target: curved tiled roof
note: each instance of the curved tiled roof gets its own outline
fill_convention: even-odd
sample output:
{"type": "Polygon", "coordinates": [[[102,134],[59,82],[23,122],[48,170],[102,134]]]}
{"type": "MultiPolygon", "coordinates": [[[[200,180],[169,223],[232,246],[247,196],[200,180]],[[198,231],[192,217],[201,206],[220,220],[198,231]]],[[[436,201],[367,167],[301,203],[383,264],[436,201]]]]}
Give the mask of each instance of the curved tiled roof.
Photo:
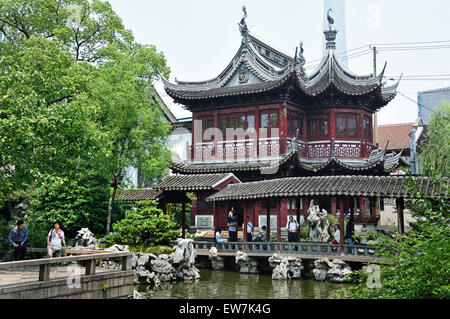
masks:
{"type": "Polygon", "coordinates": [[[129,189],[121,191],[118,195],[118,200],[121,200],[125,202],[133,202],[147,200],[158,200],[162,194],[162,191],[157,190],[150,188],[144,188],[140,189],[129,189]]]}
{"type": "Polygon", "coordinates": [[[315,177],[292,177],[229,185],[220,191],[208,197],[207,201],[220,201],[285,197],[314,196],[363,196],[397,198],[414,198],[415,193],[408,188],[409,180],[420,190],[433,197],[438,198],[449,198],[448,188],[449,186],[449,178],[442,179],[442,185],[435,183],[432,179],[425,177],[391,176],[319,176],[315,177]]]}
{"type": "Polygon", "coordinates": [[[220,184],[230,179],[234,180],[234,182],[240,182],[238,178],[231,173],[226,173],[224,174],[204,174],[182,175],[171,175],[167,177],[159,184],[155,186],[155,190],[164,191],[191,191],[208,190],[212,190],[220,184]]]}

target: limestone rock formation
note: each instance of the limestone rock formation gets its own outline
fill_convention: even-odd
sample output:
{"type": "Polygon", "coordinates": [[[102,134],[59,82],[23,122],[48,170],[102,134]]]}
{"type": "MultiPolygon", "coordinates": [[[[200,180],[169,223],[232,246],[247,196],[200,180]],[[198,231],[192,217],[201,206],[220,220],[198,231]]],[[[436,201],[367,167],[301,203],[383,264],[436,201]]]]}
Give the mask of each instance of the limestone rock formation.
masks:
{"type": "Polygon", "coordinates": [[[161,282],[165,282],[179,280],[194,280],[200,278],[199,270],[194,266],[197,252],[193,246],[192,240],[186,239],[178,239],[176,244],[173,248],[174,252],[170,255],[164,254],[157,256],[151,253],[138,253],[133,255],[132,262],[132,268],[135,272],[135,283],[152,283],[157,285],[161,282]]]}
{"type": "Polygon", "coordinates": [[[313,270],[314,278],[319,281],[323,281],[328,280],[332,282],[343,282],[345,276],[352,273],[350,266],[345,262],[340,259],[334,259],[331,261],[327,258],[317,259],[314,263],[315,267],[313,270]]]}
{"type": "Polygon", "coordinates": [[[294,257],[290,256],[284,257],[281,256],[276,253],[274,253],[268,260],[272,269],[272,279],[276,279],[276,280],[293,278],[297,279],[301,279],[301,273],[305,267],[302,264],[302,260],[298,257],[294,257]]]}
{"type": "Polygon", "coordinates": [[[218,255],[218,252],[216,247],[211,247],[210,251],[209,252],[209,259],[211,262],[212,269],[217,270],[223,270],[224,268],[224,258],[218,255]]]}
{"type": "Polygon", "coordinates": [[[329,227],[328,216],[327,211],[323,209],[320,212],[319,206],[314,204],[314,201],[311,201],[310,206],[308,210],[308,215],[307,222],[309,226],[309,235],[312,241],[321,242],[327,242],[330,237],[330,235],[328,231],[329,227]]]}
{"type": "Polygon", "coordinates": [[[181,239],[177,239],[176,244],[173,248],[174,252],[172,258],[172,264],[174,268],[178,279],[196,279],[201,278],[198,269],[194,266],[197,255],[197,251],[194,247],[192,239],[183,239],[179,238],[181,239]]]}
{"type": "Polygon", "coordinates": [[[75,249],[96,249],[96,245],[97,241],[93,233],[87,228],[83,228],[77,232],[77,236],[75,237],[73,241],[73,245],[75,246],[75,249]]]}
{"type": "Polygon", "coordinates": [[[237,251],[235,259],[236,263],[239,265],[240,269],[240,273],[251,273],[255,274],[259,273],[258,268],[258,263],[256,259],[248,256],[248,254],[241,251],[237,251]]]}

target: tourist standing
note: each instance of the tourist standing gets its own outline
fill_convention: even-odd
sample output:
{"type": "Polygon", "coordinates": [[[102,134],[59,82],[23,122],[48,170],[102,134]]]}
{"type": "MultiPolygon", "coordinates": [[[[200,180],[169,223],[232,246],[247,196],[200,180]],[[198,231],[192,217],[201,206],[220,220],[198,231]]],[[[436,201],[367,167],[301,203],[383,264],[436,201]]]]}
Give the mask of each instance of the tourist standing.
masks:
{"type": "Polygon", "coordinates": [[[236,215],[234,212],[229,219],[227,224],[228,228],[229,236],[229,241],[232,242],[236,242],[237,240],[237,224],[236,215]]]}
{"type": "Polygon", "coordinates": [[[300,226],[297,221],[293,219],[293,216],[289,216],[289,220],[286,226],[286,230],[288,231],[288,241],[291,242],[298,242],[298,231],[300,226]]]}
{"type": "Polygon", "coordinates": [[[234,206],[231,206],[231,208],[229,212],[228,213],[228,218],[231,218],[234,213],[235,215],[235,210],[234,206]]]}
{"type": "Polygon", "coordinates": [[[66,245],[64,237],[64,233],[62,229],[61,230],[62,226],[60,222],[56,222],[54,223],[54,227],[53,229],[49,231],[47,239],[47,245],[48,257],[51,258],[58,253],[59,253],[62,247],[62,243],[64,245],[64,249],[66,249],[66,245]]]}
{"type": "Polygon", "coordinates": [[[334,233],[334,238],[332,242],[330,243],[335,244],[339,244],[340,242],[340,226],[339,224],[335,224],[334,227],[335,232],[334,233]]]}
{"type": "Polygon", "coordinates": [[[252,221],[248,218],[246,228],[247,229],[244,229],[244,224],[242,224],[242,227],[243,231],[246,231],[247,235],[247,241],[250,242],[252,241],[252,236],[254,225],[253,227],[252,221]]]}
{"type": "Polygon", "coordinates": [[[28,237],[28,230],[23,221],[19,220],[16,224],[16,227],[15,227],[11,230],[9,234],[8,239],[12,246],[14,247],[13,260],[16,261],[24,259],[24,257],[26,253],[26,245],[28,237]]]}
{"type": "MultiPolygon", "coordinates": [[[[355,244],[354,239],[354,217],[352,213],[346,226],[345,238],[346,238],[349,245],[353,245],[355,244]]],[[[351,249],[352,254],[353,253],[353,249],[351,249]]]]}

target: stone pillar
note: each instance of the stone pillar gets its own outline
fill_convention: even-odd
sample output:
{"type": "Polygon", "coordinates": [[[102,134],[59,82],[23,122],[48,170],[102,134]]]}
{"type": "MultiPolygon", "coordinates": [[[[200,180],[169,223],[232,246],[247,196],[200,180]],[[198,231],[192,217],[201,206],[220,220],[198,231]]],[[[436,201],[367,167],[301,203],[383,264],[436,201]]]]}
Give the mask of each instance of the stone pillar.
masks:
{"type": "Polygon", "coordinates": [[[402,198],[396,198],[397,217],[398,230],[400,234],[403,234],[404,232],[404,216],[403,212],[404,206],[404,199],[402,198]]]}

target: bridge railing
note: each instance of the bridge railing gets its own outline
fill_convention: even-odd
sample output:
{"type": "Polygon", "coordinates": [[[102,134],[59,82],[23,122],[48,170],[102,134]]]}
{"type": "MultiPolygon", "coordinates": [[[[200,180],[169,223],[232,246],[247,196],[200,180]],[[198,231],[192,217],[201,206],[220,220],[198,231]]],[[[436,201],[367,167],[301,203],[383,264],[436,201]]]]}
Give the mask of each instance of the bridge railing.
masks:
{"type": "MultiPolygon", "coordinates": [[[[333,256],[341,256],[340,245],[327,243],[315,242],[234,242],[218,243],[202,241],[194,241],[193,243],[195,248],[199,250],[210,250],[212,246],[217,248],[218,252],[232,252],[241,251],[249,253],[275,253],[298,254],[314,255],[333,256]]],[[[344,244],[344,254],[350,256],[361,256],[376,257],[377,249],[373,247],[364,245],[350,245],[344,244]]]]}
{"type": "MultiPolygon", "coordinates": [[[[85,266],[85,275],[91,275],[95,274],[96,262],[98,260],[102,260],[114,258],[121,259],[122,261],[122,270],[131,270],[131,264],[132,252],[106,252],[98,251],[95,254],[92,250],[88,253],[83,255],[52,258],[35,259],[0,263],[0,269],[7,269],[15,270],[22,267],[39,266],[39,281],[46,281],[50,280],[50,266],[58,264],[63,265],[67,265],[72,262],[81,263],[85,266]]],[[[66,251],[71,253],[70,249],[66,251]]],[[[75,253],[75,251],[71,252],[75,253]]]]}

